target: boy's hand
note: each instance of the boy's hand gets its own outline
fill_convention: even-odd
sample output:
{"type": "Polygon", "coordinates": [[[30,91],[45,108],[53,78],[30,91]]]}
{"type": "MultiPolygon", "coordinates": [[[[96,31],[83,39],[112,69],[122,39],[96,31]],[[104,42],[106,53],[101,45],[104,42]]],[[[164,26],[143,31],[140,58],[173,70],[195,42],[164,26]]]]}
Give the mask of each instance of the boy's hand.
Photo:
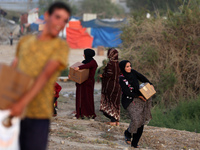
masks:
{"type": "Polygon", "coordinates": [[[11,116],[17,116],[17,117],[22,115],[23,112],[26,106],[20,102],[16,102],[18,103],[14,103],[11,107],[10,109],[11,111],[10,117],[11,116]]]}

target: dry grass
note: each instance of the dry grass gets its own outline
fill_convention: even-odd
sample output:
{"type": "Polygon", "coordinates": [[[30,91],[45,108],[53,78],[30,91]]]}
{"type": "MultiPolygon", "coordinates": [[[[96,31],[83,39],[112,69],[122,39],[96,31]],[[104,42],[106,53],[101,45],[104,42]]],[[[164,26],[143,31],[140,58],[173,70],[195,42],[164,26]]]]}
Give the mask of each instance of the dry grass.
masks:
{"type": "Polygon", "coordinates": [[[157,99],[159,104],[161,102],[166,105],[171,104],[178,103],[179,98],[187,98],[196,97],[200,92],[200,37],[199,39],[200,33],[200,12],[199,8],[197,9],[193,9],[193,11],[185,11],[185,14],[181,14],[178,16],[169,16],[168,21],[161,18],[154,20],[145,19],[147,20],[136,21],[131,17],[128,25],[123,28],[123,33],[121,37],[123,41],[121,52],[122,58],[130,60],[133,64],[133,68],[146,75],[154,84],[156,88],[158,97],[157,99]]]}

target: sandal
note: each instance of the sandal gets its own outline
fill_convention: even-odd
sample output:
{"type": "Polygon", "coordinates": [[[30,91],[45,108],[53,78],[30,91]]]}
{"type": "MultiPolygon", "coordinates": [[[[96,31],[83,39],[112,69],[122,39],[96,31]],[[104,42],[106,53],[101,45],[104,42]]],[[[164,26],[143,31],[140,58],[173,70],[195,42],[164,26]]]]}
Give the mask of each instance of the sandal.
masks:
{"type": "Polygon", "coordinates": [[[130,145],[131,143],[131,134],[126,130],[125,129],[124,135],[126,144],[130,145]]]}
{"type": "Polygon", "coordinates": [[[106,122],[105,124],[112,126],[116,126],[116,122],[106,122]]]}

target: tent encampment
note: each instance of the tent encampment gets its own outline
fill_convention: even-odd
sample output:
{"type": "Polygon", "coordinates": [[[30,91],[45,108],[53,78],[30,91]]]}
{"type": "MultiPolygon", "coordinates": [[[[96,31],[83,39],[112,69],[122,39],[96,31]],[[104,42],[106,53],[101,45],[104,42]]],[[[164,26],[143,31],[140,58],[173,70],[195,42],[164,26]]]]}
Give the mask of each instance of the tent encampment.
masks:
{"type": "Polygon", "coordinates": [[[81,23],[83,27],[91,28],[91,34],[93,37],[94,38],[92,46],[95,47],[101,46],[108,47],[118,47],[122,42],[120,38],[121,31],[120,28],[121,27],[126,23],[126,19],[119,21],[115,20],[111,20],[107,19],[108,20],[93,19],[95,20],[87,21],[82,21],[81,23]]]}
{"type": "Polygon", "coordinates": [[[70,47],[71,48],[75,49],[84,48],[90,48],[92,47],[93,37],[92,37],[86,32],[86,28],[83,28],[80,21],[78,20],[74,20],[76,21],[70,21],[69,24],[69,28],[68,26],[66,31],[67,33],[67,41],[70,47]]]}

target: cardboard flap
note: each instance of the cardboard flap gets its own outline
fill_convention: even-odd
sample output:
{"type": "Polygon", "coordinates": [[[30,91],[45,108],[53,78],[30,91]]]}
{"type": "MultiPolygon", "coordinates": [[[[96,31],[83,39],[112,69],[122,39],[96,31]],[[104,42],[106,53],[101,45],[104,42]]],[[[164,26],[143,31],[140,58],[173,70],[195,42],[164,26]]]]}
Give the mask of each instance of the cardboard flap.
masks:
{"type": "Polygon", "coordinates": [[[0,64],[0,83],[1,81],[0,88],[0,109],[5,109],[12,103],[20,99],[20,98],[30,87],[33,82],[33,79],[30,77],[21,72],[20,71],[13,68],[4,64],[0,64]]]}
{"type": "Polygon", "coordinates": [[[69,67],[71,68],[78,67],[84,64],[82,63],[78,62],[69,67]]]}

